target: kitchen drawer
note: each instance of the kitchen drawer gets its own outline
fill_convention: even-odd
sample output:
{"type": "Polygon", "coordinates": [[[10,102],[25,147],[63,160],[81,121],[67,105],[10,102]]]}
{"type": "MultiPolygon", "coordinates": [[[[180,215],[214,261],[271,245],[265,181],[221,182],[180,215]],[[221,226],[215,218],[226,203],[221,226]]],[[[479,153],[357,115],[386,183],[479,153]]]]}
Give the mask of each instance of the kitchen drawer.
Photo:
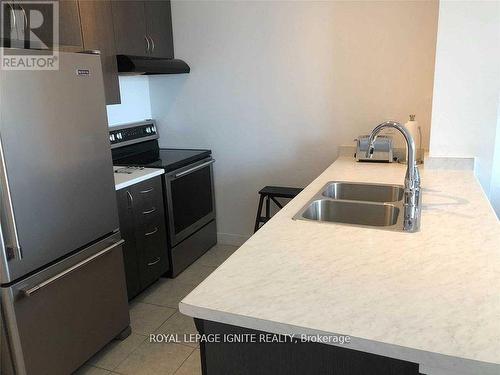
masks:
{"type": "Polygon", "coordinates": [[[139,250],[139,272],[141,284],[144,288],[156,280],[168,271],[169,267],[168,252],[166,240],[166,231],[165,226],[163,223],[153,226],[146,232],[138,235],[137,242],[139,250]]]}
{"type": "Polygon", "coordinates": [[[158,233],[152,233],[155,232],[165,233],[165,220],[162,185],[160,176],[134,186],[132,194],[134,198],[134,214],[135,218],[136,234],[139,240],[142,238],[151,236],[154,237],[158,236],[158,233]]]}
{"type": "Polygon", "coordinates": [[[145,207],[138,207],[135,213],[135,219],[137,227],[138,234],[144,234],[151,231],[156,227],[163,225],[165,220],[163,202],[159,200],[158,202],[154,202],[150,205],[145,207]]]}
{"type": "Polygon", "coordinates": [[[153,282],[169,270],[169,266],[165,220],[161,177],[157,177],[139,184],[134,187],[134,196],[137,200],[137,208],[135,213],[136,223],[136,237],[140,255],[139,266],[139,272],[141,280],[141,285],[145,287],[153,282]]]}
{"type": "Polygon", "coordinates": [[[151,209],[152,207],[156,207],[163,206],[163,197],[162,186],[160,177],[156,177],[134,185],[133,190],[134,199],[136,199],[137,208],[138,207],[145,211],[151,209]]]}

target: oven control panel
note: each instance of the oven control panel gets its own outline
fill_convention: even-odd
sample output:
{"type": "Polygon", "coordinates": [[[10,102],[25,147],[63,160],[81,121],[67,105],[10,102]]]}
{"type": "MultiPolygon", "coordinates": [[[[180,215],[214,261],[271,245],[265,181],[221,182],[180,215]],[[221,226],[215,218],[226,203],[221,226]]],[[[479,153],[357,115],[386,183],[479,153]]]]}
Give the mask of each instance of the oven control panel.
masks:
{"type": "Polygon", "coordinates": [[[109,133],[109,138],[112,148],[118,147],[149,140],[156,139],[158,138],[158,134],[155,122],[153,120],[137,123],[127,124],[114,127],[110,128],[109,133]]]}

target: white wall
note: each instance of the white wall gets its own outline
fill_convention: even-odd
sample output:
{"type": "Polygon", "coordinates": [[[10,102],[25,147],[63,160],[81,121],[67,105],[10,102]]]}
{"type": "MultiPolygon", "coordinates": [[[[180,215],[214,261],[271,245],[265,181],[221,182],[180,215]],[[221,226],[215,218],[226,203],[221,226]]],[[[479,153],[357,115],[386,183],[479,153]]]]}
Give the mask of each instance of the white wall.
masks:
{"type": "Polygon", "coordinates": [[[152,117],[159,121],[162,146],[212,148],[216,161],[215,172],[218,225],[224,241],[245,239],[252,231],[257,202],[257,190],[266,185],[305,186],[328,166],[337,157],[337,147],[342,144],[351,144],[354,137],[367,132],[380,121],[391,118],[405,121],[409,113],[416,113],[427,140],[430,120],[437,14],[437,2],[354,2],[274,1],[258,2],[172,1],[175,55],[186,60],[192,68],[190,75],[150,77],[152,117]]]}
{"type": "Polygon", "coordinates": [[[120,76],[119,79],[121,100],[121,104],[107,106],[108,122],[109,126],[130,122],[143,120],[151,117],[151,106],[149,92],[149,81],[147,76],[120,76]]]}
{"type": "MultiPolygon", "coordinates": [[[[430,156],[455,156],[476,157],[476,173],[485,191],[489,196],[493,168],[500,90],[500,1],[440,1],[434,89],[430,151],[430,156]]],[[[496,209],[500,215],[500,203],[496,209]]]]}

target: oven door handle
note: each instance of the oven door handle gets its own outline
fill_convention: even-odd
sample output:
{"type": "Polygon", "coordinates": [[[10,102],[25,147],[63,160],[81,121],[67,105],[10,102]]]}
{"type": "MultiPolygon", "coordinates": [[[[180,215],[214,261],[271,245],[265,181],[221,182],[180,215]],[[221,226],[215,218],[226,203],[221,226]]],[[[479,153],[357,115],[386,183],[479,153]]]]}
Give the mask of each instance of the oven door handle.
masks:
{"type": "Polygon", "coordinates": [[[211,160],[206,162],[191,168],[182,172],[178,173],[174,175],[174,178],[179,178],[194,172],[205,167],[214,163],[215,162],[215,158],[211,160]]]}

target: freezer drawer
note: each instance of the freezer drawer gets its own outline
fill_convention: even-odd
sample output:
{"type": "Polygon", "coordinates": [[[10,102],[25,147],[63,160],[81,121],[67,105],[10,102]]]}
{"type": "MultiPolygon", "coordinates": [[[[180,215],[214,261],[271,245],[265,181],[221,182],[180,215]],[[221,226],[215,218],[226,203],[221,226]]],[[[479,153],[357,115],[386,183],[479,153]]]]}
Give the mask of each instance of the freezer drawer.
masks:
{"type": "Polygon", "coordinates": [[[29,281],[17,284],[9,288],[2,288],[2,300],[7,317],[8,335],[13,334],[10,338],[15,358],[24,358],[24,365],[27,375],[67,375],[74,371],[123,330],[129,326],[129,317],[123,263],[121,240],[101,249],[85,259],[79,261],[63,271],[43,279],[39,277],[30,285],[29,281]],[[18,340],[16,340],[13,324],[17,324],[18,340]],[[8,301],[12,302],[9,311],[8,301]],[[19,347],[22,351],[22,357],[19,352],[19,347]]]}

